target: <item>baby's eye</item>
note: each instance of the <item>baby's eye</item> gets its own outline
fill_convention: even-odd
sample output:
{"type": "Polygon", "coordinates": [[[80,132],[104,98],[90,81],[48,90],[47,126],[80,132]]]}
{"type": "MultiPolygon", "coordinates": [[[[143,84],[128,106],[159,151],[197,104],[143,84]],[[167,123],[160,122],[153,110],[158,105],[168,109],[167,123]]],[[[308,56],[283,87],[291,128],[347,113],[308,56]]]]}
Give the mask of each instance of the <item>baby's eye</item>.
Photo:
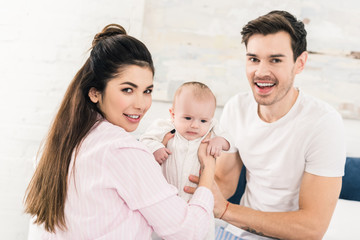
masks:
{"type": "Polygon", "coordinates": [[[201,123],[206,123],[208,121],[206,120],[201,120],[201,123]]]}
{"type": "Polygon", "coordinates": [[[185,117],[186,120],[191,120],[191,117],[185,117]]]}
{"type": "Polygon", "coordinates": [[[134,91],[130,88],[125,88],[120,91],[127,93],[131,93],[134,91]]]}

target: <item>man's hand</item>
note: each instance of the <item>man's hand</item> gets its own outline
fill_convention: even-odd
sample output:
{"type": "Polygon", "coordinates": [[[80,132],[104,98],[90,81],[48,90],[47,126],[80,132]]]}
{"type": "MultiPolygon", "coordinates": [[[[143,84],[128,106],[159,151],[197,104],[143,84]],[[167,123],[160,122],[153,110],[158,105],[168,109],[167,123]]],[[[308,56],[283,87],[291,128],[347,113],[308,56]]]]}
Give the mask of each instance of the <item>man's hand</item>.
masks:
{"type": "MultiPolygon", "coordinates": [[[[196,188],[196,187],[185,186],[184,188],[184,192],[191,194],[193,194],[195,192],[196,188]]],[[[190,175],[189,177],[189,181],[196,184],[197,186],[199,183],[199,177],[194,175],[190,175]]]]}
{"type": "MultiPolygon", "coordinates": [[[[216,183],[215,181],[211,190],[214,196],[214,210],[213,208],[214,215],[217,219],[218,218],[225,212],[227,201],[222,194],[219,188],[216,183]]],[[[194,187],[185,186],[184,189],[185,192],[191,194],[192,194],[195,192],[196,188],[194,187]]],[[[190,175],[189,178],[190,181],[196,184],[200,183],[199,182],[199,177],[198,177],[194,175],[190,175]]]]}
{"type": "Polygon", "coordinates": [[[154,156],[156,161],[161,165],[164,161],[166,161],[168,157],[171,153],[171,151],[165,147],[163,148],[161,148],[157,150],[153,153],[154,156]]]}

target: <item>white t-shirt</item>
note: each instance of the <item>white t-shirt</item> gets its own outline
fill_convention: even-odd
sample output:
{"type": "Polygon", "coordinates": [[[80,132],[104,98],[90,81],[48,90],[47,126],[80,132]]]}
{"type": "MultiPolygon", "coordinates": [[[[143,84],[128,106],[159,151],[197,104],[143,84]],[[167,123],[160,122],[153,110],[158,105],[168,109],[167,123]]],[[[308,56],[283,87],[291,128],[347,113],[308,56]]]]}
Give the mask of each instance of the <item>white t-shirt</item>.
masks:
{"type": "Polygon", "coordinates": [[[289,112],[280,119],[272,123],[266,123],[260,119],[257,112],[258,106],[251,92],[238,94],[230,99],[223,109],[220,125],[223,129],[232,135],[233,145],[229,152],[239,151],[242,160],[247,170],[246,175],[247,185],[240,204],[256,210],[278,212],[299,210],[299,189],[304,171],[315,175],[332,177],[343,176],[346,156],[343,124],[341,116],[328,104],[305,94],[300,90],[298,98],[289,112]]]}

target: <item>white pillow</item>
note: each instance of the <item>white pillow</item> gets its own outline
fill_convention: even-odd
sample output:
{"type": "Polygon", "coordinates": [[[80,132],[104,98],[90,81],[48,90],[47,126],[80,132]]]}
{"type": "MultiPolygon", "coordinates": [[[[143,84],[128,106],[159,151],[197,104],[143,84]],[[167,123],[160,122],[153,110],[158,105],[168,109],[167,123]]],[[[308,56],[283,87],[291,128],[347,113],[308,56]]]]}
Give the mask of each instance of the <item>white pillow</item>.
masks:
{"type": "Polygon", "coordinates": [[[339,199],[332,218],[328,229],[323,239],[324,240],[339,240],[343,239],[350,240],[360,239],[360,201],[354,201],[339,199]]]}

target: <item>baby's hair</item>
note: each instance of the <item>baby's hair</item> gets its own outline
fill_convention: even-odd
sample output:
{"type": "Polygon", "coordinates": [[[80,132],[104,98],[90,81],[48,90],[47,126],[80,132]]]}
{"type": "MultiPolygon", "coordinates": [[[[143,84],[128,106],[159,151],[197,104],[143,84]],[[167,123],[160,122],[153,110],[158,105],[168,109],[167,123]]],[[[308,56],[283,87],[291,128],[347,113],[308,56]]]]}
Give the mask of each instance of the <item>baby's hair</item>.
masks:
{"type": "Polygon", "coordinates": [[[213,97],[215,106],[216,108],[216,98],[212,91],[211,90],[206,84],[200,82],[194,81],[190,81],[192,82],[186,82],[181,85],[176,91],[174,95],[173,104],[173,108],[175,105],[176,99],[181,93],[184,88],[189,88],[191,89],[193,94],[196,99],[203,99],[210,96],[211,97],[213,97]]]}

